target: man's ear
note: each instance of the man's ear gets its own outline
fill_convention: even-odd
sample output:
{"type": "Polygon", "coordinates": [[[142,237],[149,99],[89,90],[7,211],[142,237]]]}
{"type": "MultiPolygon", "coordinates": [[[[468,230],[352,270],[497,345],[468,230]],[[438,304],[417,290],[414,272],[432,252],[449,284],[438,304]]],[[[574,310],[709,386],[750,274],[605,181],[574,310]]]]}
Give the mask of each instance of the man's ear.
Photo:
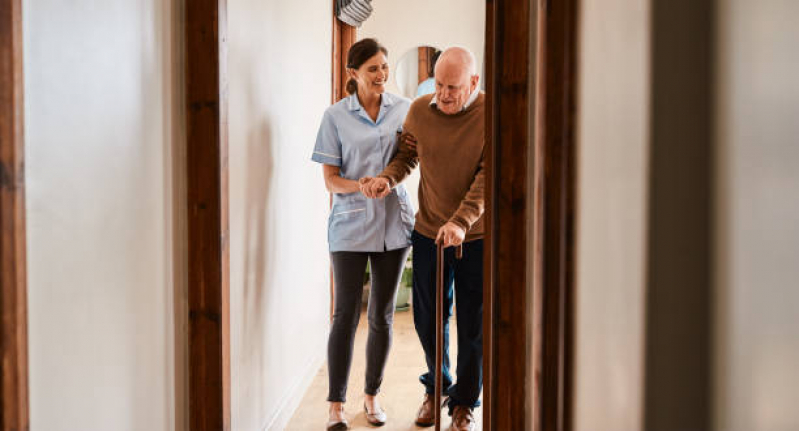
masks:
{"type": "Polygon", "coordinates": [[[471,78],[471,83],[470,81],[471,87],[471,92],[474,92],[478,87],[480,76],[478,75],[473,75],[471,78]]]}

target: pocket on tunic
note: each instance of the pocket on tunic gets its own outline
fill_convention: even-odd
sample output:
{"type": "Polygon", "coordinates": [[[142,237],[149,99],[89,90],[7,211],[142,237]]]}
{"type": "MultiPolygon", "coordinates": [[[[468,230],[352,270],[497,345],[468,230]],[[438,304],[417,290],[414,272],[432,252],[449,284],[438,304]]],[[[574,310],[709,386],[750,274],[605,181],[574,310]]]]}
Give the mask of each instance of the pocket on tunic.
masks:
{"type": "Polygon", "coordinates": [[[415,222],[415,217],[413,205],[410,201],[410,197],[405,193],[403,188],[398,194],[398,199],[400,206],[401,215],[401,219],[402,223],[407,235],[411,234],[414,228],[415,222]]]}
{"type": "Polygon", "coordinates": [[[364,226],[366,218],[366,202],[354,202],[345,204],[338,204],[333,207],[330,217],[329,232],[329,238],[331,241],[340,240],[349,240],[362,238],[364,231],[364,226]]]}

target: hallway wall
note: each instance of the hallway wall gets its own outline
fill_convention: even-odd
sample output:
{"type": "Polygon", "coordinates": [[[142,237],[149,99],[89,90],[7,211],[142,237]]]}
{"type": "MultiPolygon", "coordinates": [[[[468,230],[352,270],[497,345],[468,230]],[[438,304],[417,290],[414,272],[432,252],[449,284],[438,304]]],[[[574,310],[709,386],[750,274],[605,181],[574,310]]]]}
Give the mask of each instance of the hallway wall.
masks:
{"type": "Polygon", "coordinates": [[[718,5],[717,34],[716,139],[715,266],[716,292],[715,429],[719,431],[778,431],[799,429],[799,412],[796,408],[795,392],[799,384],[799,336],[799,267],[796,263],[799,252],[799,121],[799,84],[799,56],[797,52],[799,3],[791,0],[764,0],[753,3],[742,0],[719,0],[718,5]]]}
{"type": "Polygon", "coordinates": [[[331,4],[329,0],[314,0],[303,2],[266,2],[255,0],[228,2],[230,119],[230,224],[232,399],[233,430],[281,430],[290,417],[324,358],[329,312],[329,263],[326,234],[329,198],[324,186],[321,166],[310,160],[318,126],[331,95],[331,4]]]}
{"type": "Polygon", "coordinates": [[[175,104],[173,80],[176,54],[172,51],[173,3],[150,0],[89,1],[27,0],[23,2],[25,75],[29,316],[29,353],[31,429],[53,431],[171,431],[181,419],[175,409],[174,284],[178,278],[173,243],[175,210],[173,138],[180,132],[172,126],[175,104]]]}
{"type": "Polygon", "coordinates": [[[644,316],[649,135],[650,35],[649,3],[632,0],[585,0],[582,5],[579,65],[580,111],[578,115],[578,159],[577,188],[578,192],[576,273],[575,396],[575,430],[598,430],[631,431],[641,429],[643,402],[644,316]]]}

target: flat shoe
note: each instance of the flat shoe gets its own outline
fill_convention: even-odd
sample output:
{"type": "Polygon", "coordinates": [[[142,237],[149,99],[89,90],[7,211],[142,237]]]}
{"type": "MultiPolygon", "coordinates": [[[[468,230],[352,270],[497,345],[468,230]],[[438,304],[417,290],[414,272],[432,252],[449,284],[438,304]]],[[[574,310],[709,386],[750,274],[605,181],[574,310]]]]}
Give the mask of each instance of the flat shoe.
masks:
{"type": "Polygon", "coordinates": [[[386,422],[387,416],[383,410],[381,409],[374,413],[370,413],[366,406],[364,405],[366,419],[368,423],[374,426],[383,426],[386,422]]]}
{"type": "Polygon", "coordinates": [[[349,428],[348,424],[346,420],[339,422],[332,422],[328,423],[326,430],[329,431],[345,431],[349,429],[349,428]]]}

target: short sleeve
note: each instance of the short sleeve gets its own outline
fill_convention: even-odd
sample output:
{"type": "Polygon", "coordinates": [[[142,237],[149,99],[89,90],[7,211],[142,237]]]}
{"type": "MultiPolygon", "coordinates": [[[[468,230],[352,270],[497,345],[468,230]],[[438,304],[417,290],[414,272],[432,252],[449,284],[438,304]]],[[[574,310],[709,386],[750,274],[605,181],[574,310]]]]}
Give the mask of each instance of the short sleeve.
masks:
{"type": "Polygon", "coordinates": [[[338,136],[337,129],[332,116],[329,111],[325,111],[318,133],[317,138],[311,159],[316,162],[334,166],[342,166],[342,158],[341,143],[338,136]]]}

